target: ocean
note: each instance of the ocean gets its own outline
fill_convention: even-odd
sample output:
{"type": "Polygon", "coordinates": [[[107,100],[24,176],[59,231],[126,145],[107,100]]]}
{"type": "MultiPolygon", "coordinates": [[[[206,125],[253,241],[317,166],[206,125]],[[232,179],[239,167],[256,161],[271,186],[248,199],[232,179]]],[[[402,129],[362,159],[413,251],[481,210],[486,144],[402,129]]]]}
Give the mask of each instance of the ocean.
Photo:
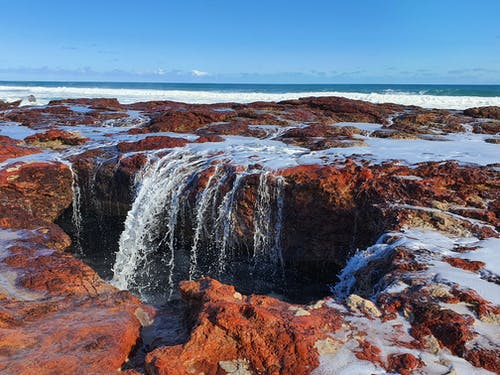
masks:
{"type": "MultiPolygon", "coordinates": [[[[380,84],[222,84],[188,83],[147,83],[125,82],[38,82],[0,81],[0,99],[10,101],[27,98],[31,94],[37,99],[34,104],[43,105],[54,99],[93,97],[103,97],[116,98],[123,103],[156,100],[170,100],[191,103],[237,102],[244,103],[259,101],[277,101],[310,96],[338,96],[354,99],[364,100],[375,103],[383,103],[387,102],[408,105],[415,105],[429,108],[462,109],[479,106],[500,105],[500,85],[472,85],[380,84]]],[[[23,104],[32,104],[24,100],[23,104]]]]}

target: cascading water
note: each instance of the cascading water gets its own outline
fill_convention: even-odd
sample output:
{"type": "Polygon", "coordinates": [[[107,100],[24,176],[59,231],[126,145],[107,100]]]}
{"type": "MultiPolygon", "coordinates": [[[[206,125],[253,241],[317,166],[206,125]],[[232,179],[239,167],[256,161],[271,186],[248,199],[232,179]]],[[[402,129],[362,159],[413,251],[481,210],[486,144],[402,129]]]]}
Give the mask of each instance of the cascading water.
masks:
{"type": "Polygon", "coordinates": [[[119,248],[115,261],[113,282],[117,287],[134,291],[149,301],[163,301],[171,298],[177,284],[180,280],[197,278],[203,275],[210,275],[228,282],[242,276],[241,271],[244,266],[253,277],[244,277],[248,283],[259,282],[259,278],[282,276],[284,266],[281,251],[281,232],[283,213],[283,194],[284,178],[265,171],[232,166],[227,156],[181,149],[172,151],[164,156],[152,155],[137,177],[137,195],[125,221],[125,229],[120,237],[119,248]],[[242,193],[245,177],[260,173],[254,209],[253,240],[249,251],[242,252],[241,247],[236,229],[238,218],[239,198],[242,193]]]}
{"type": "Polygon", "coordinates": [[[81,192],[79,183],[78,176],[71,164],[68,164],[72,175],[72,216],[71,218],[75,233],[74,234],[76,247],[79,255],[83,255],[83,249],[81,243],[82,221],[83,221],[81,211],[81,192]]]}
{"type": "Polygon", "coordinates": [[[256,200],[254,220],[253,250],[252,259],[251,274],[257,279],[265,278],[265,274],[272,275],[272,279],[284,282],[284,263],[281,245],[281,234],[283,215],[283,205],[284,201],[283,192],[284,178],[281,176],[274,176],[270,171],[265,171],[260,174],[256,200]]]}

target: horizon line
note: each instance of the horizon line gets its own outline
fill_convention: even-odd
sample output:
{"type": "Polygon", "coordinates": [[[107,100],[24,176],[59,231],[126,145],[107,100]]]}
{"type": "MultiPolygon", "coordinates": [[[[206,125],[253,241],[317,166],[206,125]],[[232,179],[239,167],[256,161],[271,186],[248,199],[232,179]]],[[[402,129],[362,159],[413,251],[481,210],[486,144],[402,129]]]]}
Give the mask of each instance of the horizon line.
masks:
{"type": "Polygon", "coordinates": [[[163,82],[157,81],[139,81],[105,80],[101,81],[97,80],[0,80],[0,83],[51,83],[49,82],[58,83],[121,83],[144,84],[176,84],[209,85],[225,85],[223,84],[232,85],[315,85],[319,86],[334,85],[406,85],[410,86],[413,85],[419,85],[436,86],[440,85],[455,86],[500,86],[500,83],[335,83],[331,82],[327,83],[307,82],[281,82],[277,83],[267,82],[264,83],[260,82],[187,82],[183,81],[179,82],[173,81],[167,81],[163,82]]]}

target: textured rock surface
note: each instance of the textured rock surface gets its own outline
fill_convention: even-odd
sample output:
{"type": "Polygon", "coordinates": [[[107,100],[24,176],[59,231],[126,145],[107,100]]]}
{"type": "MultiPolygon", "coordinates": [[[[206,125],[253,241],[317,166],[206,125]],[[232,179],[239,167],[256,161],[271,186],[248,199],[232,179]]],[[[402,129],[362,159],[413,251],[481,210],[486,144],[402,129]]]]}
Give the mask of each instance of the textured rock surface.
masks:
{"type": "Polygon", "coordinates": [[[163,374],[172,374],[199,373],[212,374],[235,371],[240,367],[251,373],[282,374],[297,374],[308,373],[319,364],[316,342],[327,338],[329,333],[334,332],[342,326],[342,317],[326,307],[305,310],[270,297],[262,296],[245,296],[238,293],[232,287],[207,278],[196,282],[184,282],[181,286],[181,293],[190,306],[194,327],[188,342],[183,345],[159,348],[147,355],[146,367],[150,373],[163,374]]]}
{"type": "Polygon", "coordinates": [[[80,145],[85,143],[90,140],[76,133],[69,132],[62,130],[51,129],[45,132],[35,134],[25,138],[25,142],[32,145],[43,148],[59,148],[63,147],[80,145]]]}
{"type": "Polygon", "coordinates": [[[38,153],[40,152],[38,149],[24,145],[23,142],[16,140],[6,136],[0,136],[0,163],[9,159],[15,158],[27,155],[38,153]]]}
{"type": "Polygon", "coordinates": [[[110,373],[120,368],[138,339],[140,324],[135,312],[142,307],[140,301],[127,292],[120,292],[99,278],[91,268],[68,253],[63,252],[71,243],[70,239],[53,221],[71,202],[71,173],[66,165],[59,163],[39,163],[25,164],[19,163],[0,171],[0,238],[0,273],[2,280],[0,287],[0,372],[8,374],[43,374],[110,373]]]}

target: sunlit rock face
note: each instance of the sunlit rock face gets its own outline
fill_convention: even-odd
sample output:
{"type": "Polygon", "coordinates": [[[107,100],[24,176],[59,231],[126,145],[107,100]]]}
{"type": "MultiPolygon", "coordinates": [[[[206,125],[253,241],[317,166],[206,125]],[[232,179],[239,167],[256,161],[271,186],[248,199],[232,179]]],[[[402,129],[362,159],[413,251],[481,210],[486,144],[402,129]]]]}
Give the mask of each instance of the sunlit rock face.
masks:
{"type": "Polygon", "coordinates": [[[498,314],[498,269],[495,252],[499,245],[498,107],[475,108],[464,111],[433,110],[389,104],[380,105],[340,98],[309,98],[274,103],[196,105],[174,102],[149,102],[124,105],[113,99],[58,100],[43,107],[19,107],[14,103],[0,107],[0,328],[1,343],[0,370],[7,373],[42,371],[57,373],[108,373],[120,369],[154,374],[206,373],[327,374],[337,371],[356,373],[429,373],[497,371],[499,363],[498,314]]]}

